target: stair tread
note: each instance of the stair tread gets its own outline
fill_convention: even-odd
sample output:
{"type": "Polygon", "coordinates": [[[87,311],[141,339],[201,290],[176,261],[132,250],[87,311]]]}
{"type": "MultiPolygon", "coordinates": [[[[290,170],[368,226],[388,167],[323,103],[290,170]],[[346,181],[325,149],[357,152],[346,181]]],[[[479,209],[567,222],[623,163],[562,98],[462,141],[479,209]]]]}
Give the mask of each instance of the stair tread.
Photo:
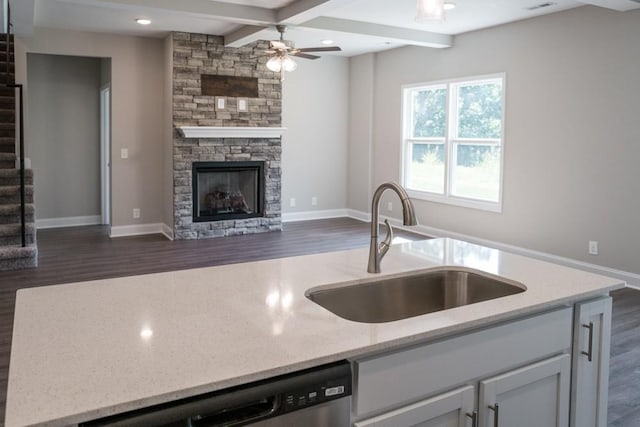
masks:
{"type": "MultiPolygon", "coordinates": [[[[19,192],[20,190],[20,185],[8,185],[4,186],[0,186],[0,196],[3,195],[12,195],[19,192]]],[[[33,191],[33,185],[25,185],[25,192],[30,195],[33,191]]]]}
{"type": "MultiPolygon", "coordinates": [[[[0,178],[11,177],[19,177],[21,171],[17,168],[0,168],[0,178]]],[[[33,170],[29,168],[25,168],[25,177],[28,177],[33,176],[33,170]]]]}
{"type": "MultiPolygon", "coordinates": [[[[21,205],[19,204],[2,204],[0,207],[0,216],[5,215],[9,216],[10,215],[20,215],[21,205]]],[[[35,207],[33,203],[25,203],[25,212],[28,216],[35,212],[35,207]]]]}
{"type": "Polygon", "coordinates": [[[6,246],[0,247],[0,260],[12,259],[17,258],[26,258],[34,256],[37,256],[37,246],[34,244],[30,244],[24,247],[17,245],[6,246]]]}
{"type": "Polygon", "coordinates": [[[3,160],[15,160],[16,158],[16,154],[14,153],[0,153],[0,161],[3,160]]]}
{"type": "MultiPolygon", "coordinates": [[[[21,223],[10,223],[8,224],[0,224],[0,236],[14,235],[16,229],[19,233],[21,230],[21,223]]],[[[32,232],[35,228],[35,224],[32,222],[24,224],[26,225],[27,232],[32,232]]]]}

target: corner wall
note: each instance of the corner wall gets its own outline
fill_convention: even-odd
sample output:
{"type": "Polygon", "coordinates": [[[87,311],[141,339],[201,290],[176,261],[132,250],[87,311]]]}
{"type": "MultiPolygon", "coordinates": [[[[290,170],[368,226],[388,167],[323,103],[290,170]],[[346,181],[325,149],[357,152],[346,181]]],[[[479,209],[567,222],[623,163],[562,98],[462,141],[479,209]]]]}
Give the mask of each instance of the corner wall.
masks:
{"type": "Polygon", "coordinates": [[[639,273],[640,233],[637,217],[640,210],[640,174],[637,163],[640,158],[640,128],[637,121],[640,108],[640,24],[640,10],[621,13],[589,6],[457,36],[453,48],[443,50],[409,47],[376,54],[372,183],[399,179],[401,132],[401,85],[506,71],[505,157],[503,213],[499,214],[418,200],[414,201],[420,223],[437,228],[522,247],[631,272],[639,273]],[[587,256],[587,240],[599,240],[600,256],[587,256]]]}
{"type": "Polygon", "coordinates": [[[301,215],[321,216],[325,213],[345,209],[347,205],[347,160],[349,121],[349,58],[325,55],[320,59],[315,60],[297,59],[298,67],[294,72],[286,73],[283,85],[283,126],[288,129],[283,136],[282,171],[282,196],[283,212],[290,218],[296,218],[296,214],[301,215]],[[290,198],[296,198],[296,207],[290,207],[290,198]],[[312,197],[317,197],[317,205],[312,205],[312,197]]]}
{"type": "Polygon", "coordinates": [[[174,65],[173,56],[173,34],[169,34],[164,41],[164,92],[163,135],[164,142],[163,147],[163,225],[166,233],[170,238],[174,238],[173,227],[174,222],[173,197],[173,102],[173,69],[174,65]]]}

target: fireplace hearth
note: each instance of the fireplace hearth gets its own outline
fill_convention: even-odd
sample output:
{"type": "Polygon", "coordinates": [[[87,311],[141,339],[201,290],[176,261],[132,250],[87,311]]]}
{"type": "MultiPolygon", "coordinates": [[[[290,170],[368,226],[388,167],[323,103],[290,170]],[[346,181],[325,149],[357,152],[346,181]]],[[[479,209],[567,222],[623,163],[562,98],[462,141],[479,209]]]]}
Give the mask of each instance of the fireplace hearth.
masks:
{"type": "Polygon", "coordinates": [[[246,162],[193,162],[193,222],[201,222],[253,218],[264,216],[264,162],[258,161],[250,161],[246,162]]]}

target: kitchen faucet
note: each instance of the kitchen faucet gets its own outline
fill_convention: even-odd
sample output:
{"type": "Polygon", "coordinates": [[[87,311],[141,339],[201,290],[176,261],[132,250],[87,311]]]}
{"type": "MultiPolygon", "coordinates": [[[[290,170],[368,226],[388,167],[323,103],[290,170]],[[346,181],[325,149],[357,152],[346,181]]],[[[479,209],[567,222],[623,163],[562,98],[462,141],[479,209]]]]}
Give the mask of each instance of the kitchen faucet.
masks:
{"type": "Polygon", "coordinates": [[[367,272],[372,273],[380,273],[380,264],[382,259],[389,249],[393,239],[392,227],[385,218],[385,222],[387,233],[385,238],[382,242],[378,243],[378,239],[379,205],[381,197],[385,190],[390,189],[396,192],[400,198],[403,211],[403,225],[417,225],[417,222],[413,205],[405,189],[396,183],[392,182],[387,182],[379,186],[374,193],[372,200],[371,219],[371,239],[367,272]]]}

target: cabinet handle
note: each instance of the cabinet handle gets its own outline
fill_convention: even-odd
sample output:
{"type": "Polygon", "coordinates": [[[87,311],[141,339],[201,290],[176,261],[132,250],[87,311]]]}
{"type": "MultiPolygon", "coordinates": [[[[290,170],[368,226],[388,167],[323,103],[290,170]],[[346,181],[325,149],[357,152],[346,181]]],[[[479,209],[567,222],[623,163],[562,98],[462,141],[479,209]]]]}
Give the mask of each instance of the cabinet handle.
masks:
{"type": "Polygon", "coordinates": [[[478,411],[474,411],[471,413],[466,413],[466,416],[472,419],[472,427],[477,427],[477,423],[478,411]]]}
{"type": "Polygon", "coordinates": [[[493,406],[489,405],[488,408],[494,411],[494,427],[499,427],[499,406],[497,403],[493,406]]]}
{"type": "Polygon", "coordinates": [[[588,343],[588,350],[587,352],[583,351],[580,353],[587,356],[589,362],[592,362],[593,352],[593,331],[594,327],[593,322],[589,322],[589,324],[584,324],[582,325],[583,327],[588,329],[589,330],[588,343]]]}

